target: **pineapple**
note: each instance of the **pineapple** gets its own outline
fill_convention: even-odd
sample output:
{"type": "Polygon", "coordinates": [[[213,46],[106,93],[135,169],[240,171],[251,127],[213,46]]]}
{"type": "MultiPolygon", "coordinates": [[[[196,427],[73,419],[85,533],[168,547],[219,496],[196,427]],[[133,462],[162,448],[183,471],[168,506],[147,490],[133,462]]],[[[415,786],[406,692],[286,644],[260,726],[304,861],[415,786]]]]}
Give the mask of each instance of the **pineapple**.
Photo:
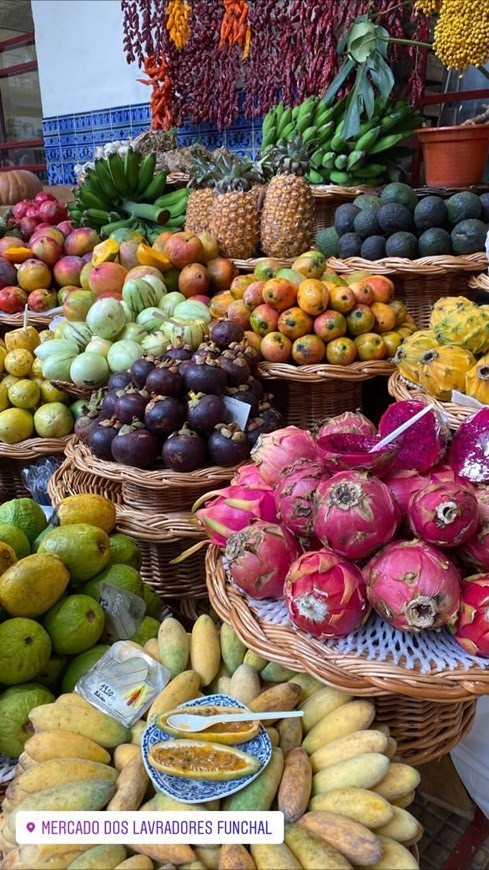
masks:
{"type": "Polygon", "coordinates": [[[252,162],[241,159],[236,156],[230,157],[225,156],[216,161],[216,174],[218,178],[213,192],[209,223],[210,232],[217,238],[221,254],[226,257],[244,259],[252,258],[258,253],[260,234],[260,186],[263,179],[260,169],[252,162]]]}
{"type": "Polygon", "coordinates": [[[280,258],[295,258],[312,246],[314,235],[315,202],[309,184],[303,176],[309,170],[309,156],[314,147],[314,143],[303,144],[302,139],[299,135],[282,146],[277,146],[269,150],[265,159],[265,163],[274,176],[269,182],[264,199],[261,220],[261,247],[266,256],[280,258]]]}
{"type": "Polygon", "coordinates": [[[214,170],[214,165],[199,157],[195,157],[194,161],[189,170],[190,176],[189,186],[191,191],[187,200],[185,230],[199,234],[209,229],[209,219],[212,203],[212,188],[215,183],[214,170]]]}

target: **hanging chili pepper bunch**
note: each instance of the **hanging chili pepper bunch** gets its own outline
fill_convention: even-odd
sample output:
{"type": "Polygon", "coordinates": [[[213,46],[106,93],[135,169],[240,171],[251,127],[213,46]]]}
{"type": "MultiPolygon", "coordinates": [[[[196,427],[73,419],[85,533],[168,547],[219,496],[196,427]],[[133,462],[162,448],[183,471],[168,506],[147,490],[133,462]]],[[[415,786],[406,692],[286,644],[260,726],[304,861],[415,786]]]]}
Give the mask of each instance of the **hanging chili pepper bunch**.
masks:
{"type": "Polygon", "coordinates": [[[182,50],[188,42],[191,30],[190,24],[190,20],[192,12],[192,6],[185,0],[170,0],[166,10],[166,28],[169,34],[170,39],[178,50],[182,50]]]}
{"type": "Polygon", "coordinates": [[[172,88],[171,81],[168,70],[168,63],[164,56],[158,59],[153,55],[145,58],[144,69],[149,79],[137,79],[142,83],[152,87],[152,92],[150,100],[150,105],[152,120],[151,128],[155,130],[162,129],[168,131],[174,125],[174,121],[171,110],[172,98],[172,88]]]}
{"type": "Polygon", "coordinates": [[[219,50],[227,47],[229,51],[236,45],[243,51],[242,57],[244,61],[249,55],[251,36],[251,29],[248,22],[248,16],[249,8],[246,0],[223,0],[224,10],[224,14],[220,30],[219,50]]]}

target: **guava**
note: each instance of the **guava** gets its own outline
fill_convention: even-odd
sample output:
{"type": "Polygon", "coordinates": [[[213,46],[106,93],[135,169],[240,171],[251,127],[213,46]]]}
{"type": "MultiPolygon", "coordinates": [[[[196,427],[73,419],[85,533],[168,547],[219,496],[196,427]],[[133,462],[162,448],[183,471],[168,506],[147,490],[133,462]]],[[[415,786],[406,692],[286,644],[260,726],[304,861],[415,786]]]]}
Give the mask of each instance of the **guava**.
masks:
{"type": "Polygon", "coordinates": [[[131,639],[132,642],[138,643],[143,646],[149,640],[153,638],[157,638],[160,626],[160,622],[155,618],[148,616],[144,616],[136,632],[131,639]]]}
{"type": "Polygon", "coordinates": [[[76,655],[89,649],[96,644],[103,632],[105,621],[105,616],[101,607],[92,597],[81,594],[75,594],[66,597],[57,603],[44,617],[43,624],[51,639],[53,650],[59,655],[76,655]]]}
{"type": "Polygon", "coordinates": [[[39,407],[34,414],[34,426],[37,433],[40,437],[51,438],[61,438],[71,433],[74,426],[74,420],[69,407],[59,402],[50,402],[39,407]]]}
{"type": "Polygon", "coordinates": [[[49,635],[39,623],[29,618],[15,617],[0,623],[0,684],[11,686],[33,680],[45,666],[50,656],[52,645],[49,635]]]}
{"type": "Polygon", "coordinates": [[[43,686],[32,683],[27,683],[20,686],[13,686],[5,690],[0,697],[0,753],[12,758],[17,758],[22,752],[26,741],[33,733],[33,727],[28,718],[29,713],[34,707],[54,702],[54,696],[48,689],[43,686]]]}

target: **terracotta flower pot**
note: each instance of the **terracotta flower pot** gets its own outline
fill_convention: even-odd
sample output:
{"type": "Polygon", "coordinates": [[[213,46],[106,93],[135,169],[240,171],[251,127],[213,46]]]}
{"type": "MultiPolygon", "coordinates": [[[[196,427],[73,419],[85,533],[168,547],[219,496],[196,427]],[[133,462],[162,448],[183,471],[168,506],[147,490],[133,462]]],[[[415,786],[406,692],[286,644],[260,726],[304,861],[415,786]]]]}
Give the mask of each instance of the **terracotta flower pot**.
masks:
{"type": "Polygon", "coordinates": [[[422,148],[426,185],[430,187],[462,187],[480,183],[482,181],[485,164],[489,153],[489,124],[445,127],[420,128],[416,132],[422,148]]]}

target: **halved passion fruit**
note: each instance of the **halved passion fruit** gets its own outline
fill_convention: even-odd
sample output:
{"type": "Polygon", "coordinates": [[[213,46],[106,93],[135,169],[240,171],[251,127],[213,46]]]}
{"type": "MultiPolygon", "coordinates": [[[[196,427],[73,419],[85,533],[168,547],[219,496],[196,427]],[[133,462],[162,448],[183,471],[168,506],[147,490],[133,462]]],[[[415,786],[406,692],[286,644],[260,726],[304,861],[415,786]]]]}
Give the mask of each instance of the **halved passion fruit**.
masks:
{"type": "Polygon", "coordinates": [[[260,762],[257,758],[233,747],[215,743],[181,739],[177,739],[157,744],[151,747],[148,754],[150,764],[165,774],[187,779],[219,781],[227,781],[245,777],[255,773],[259,770],[260,762]]]}
{"type": "MultiPolygon", "coordinates": [[[[198,741],[212,741],[226,745],[236,745],[252,739],[258,734],[260,723],[256,721],[238,721],[216,724],[203,731],[192,733],[192,739],[198,741]]],[[[241,712],[234,707],[228,706],[205,705],[207,706],[194,706],[186,708],[182,707],[161,714],[155,718],[156,725],[165,733],[178,737],[188,736],[188,732],[174,728],[166,721],[173,715],[187,713],[192,715],[207,716],[241,712]]]]}

